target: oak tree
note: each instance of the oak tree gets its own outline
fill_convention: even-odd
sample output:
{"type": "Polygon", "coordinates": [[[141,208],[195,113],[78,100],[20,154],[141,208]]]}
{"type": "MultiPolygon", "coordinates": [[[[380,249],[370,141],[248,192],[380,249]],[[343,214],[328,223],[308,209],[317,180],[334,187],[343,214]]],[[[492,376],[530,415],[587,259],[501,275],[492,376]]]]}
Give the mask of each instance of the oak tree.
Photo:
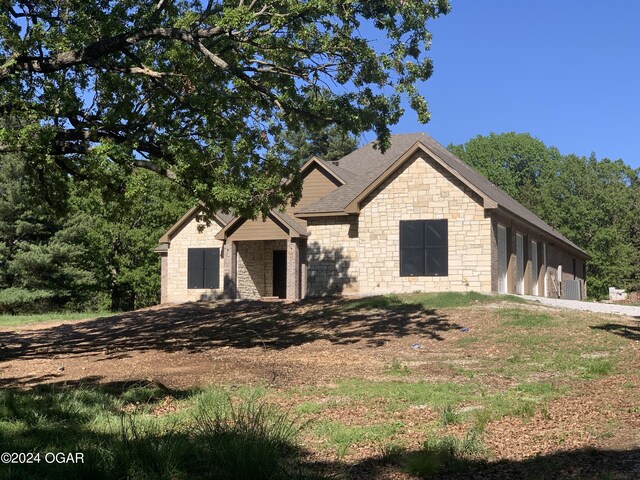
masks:
{"type": "Polygon", "coordinates": [[[426,22],[450,11],[447,0],[152,0],[44,0],[3,2],[0,15],[0,112],[9,128],[0,128],[0,152],[23,152],[36,162],[43,173],[61,171],[83,178],[100,179],[111,161],[130,170],[144,168],[169,177],[213,209],[221,208],[253,216],[299,196],[299,180],[283,185],[282,178],[296,178],[297,162],[282,160],[282,138],[285,131],[311,130],[333,124],[352,135],[373,129],[383,150],[389,143],[389,126],[397,122],[402,112],[400,100],[404,95],[423,123],[429,120],[428,107],[416,84],[432,75],[432,62],[426,54],[431,41],[426,22]],[[333,93],[330,99],[318,94],[325,88],[333,93]]]}

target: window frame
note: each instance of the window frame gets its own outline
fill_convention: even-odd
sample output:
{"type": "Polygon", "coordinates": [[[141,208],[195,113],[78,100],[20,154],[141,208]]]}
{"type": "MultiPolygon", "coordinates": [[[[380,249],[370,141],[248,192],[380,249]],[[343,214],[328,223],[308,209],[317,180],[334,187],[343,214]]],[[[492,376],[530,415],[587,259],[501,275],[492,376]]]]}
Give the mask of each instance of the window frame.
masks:
{"type": "Polygon", "coordinates": [[[187,290],[220,290],[220,247],[189,247],[187,250],[187,290]],[[207,269],[207,252],[213,253],[212,258],[216,259],[214,263],[216,269],[212,266],[207,269]],[[192,258],[197,254],[201,254],[200,263],[197,270],[193,271],[196,266],[192,264],[192,258]],[[201,270],[201,277],[197,283],[193,287],[192,277],[198,270],[201,270]],[[211,286],[207,286],[207,279],[211,281],[211,286]],[[209,270],[214,270],[212,275],[209,270]]]}
{"type": "Polygon", "coordinates": [[[399,271],[400,277],[448,277],[449,264],[448,259],[449,248],[448,219],[423,219],[419,220],[401,220],[399,224],[399,271]],[[420,245],[407,245],[405,239],[406,231],[404,227],[409,224],[420,225],[420,245]],[[405,263],[407,251],[419,251],[418,262],[422,264],[422,268],[415,273],[408,273],[405,263]],[[434,257],[445,263],[438,268],[432,268],[432,262],[434,257]],[[434,241],[434,235],[442,234],[440,241],[434,241]],[[440,255],[435,254],[440,251],[440,255]],[[444,249],[444,255],[441,254],[444,249]]]}

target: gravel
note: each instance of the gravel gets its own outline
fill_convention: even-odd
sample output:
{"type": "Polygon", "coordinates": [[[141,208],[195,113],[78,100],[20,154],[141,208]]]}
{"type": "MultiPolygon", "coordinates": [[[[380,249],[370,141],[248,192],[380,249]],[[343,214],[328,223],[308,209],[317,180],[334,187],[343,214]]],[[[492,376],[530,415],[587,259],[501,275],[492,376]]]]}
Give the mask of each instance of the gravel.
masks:
{"type": "Polygon", "coordinates": [[[581,301],[560,299],[523,295],[518,296],[529,301],[538,302],[542,304],[558,308],[587,311],[599,313],[622,315],[640,318],[640,306],[635,306],[581,301]]]}

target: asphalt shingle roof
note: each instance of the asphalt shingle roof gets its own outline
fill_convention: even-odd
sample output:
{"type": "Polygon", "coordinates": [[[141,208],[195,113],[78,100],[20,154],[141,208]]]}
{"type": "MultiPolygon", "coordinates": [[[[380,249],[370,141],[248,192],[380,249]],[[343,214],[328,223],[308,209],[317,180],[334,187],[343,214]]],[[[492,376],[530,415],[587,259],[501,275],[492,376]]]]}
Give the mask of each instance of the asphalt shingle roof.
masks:
{"type": "Polygon", "coordinates": [[[391,147],[383,154],[373,147],[373,141],[339,160],[339,168],[351,172],[353,176],[350,180],[344,179],[347,183],[310,205],[302,209],[298,214],[341,212],[394,163],[414,145],[419,142],[433,152],[437,157],[485,195],[494,201],[503,209],[518,217],[555,238],[586,254],[583,250],[480,174],[425,133],[391,135],[391,147]]]}

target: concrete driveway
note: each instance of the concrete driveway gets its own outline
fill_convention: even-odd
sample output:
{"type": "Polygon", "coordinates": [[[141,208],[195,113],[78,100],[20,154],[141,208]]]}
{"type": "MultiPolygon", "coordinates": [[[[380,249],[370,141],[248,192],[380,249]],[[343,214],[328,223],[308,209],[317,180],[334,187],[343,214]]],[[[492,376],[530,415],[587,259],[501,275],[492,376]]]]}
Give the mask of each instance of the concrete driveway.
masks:
{"type": "Polygon", "coordinates": [[[569,300],[523,295],[517,295],[520,297],[527,300],[558,308],[587,311],[599,313],[622,315],[640,318],[640,306],[632,306],[620,304],[613,304],[592,302],[569,300]]]}

